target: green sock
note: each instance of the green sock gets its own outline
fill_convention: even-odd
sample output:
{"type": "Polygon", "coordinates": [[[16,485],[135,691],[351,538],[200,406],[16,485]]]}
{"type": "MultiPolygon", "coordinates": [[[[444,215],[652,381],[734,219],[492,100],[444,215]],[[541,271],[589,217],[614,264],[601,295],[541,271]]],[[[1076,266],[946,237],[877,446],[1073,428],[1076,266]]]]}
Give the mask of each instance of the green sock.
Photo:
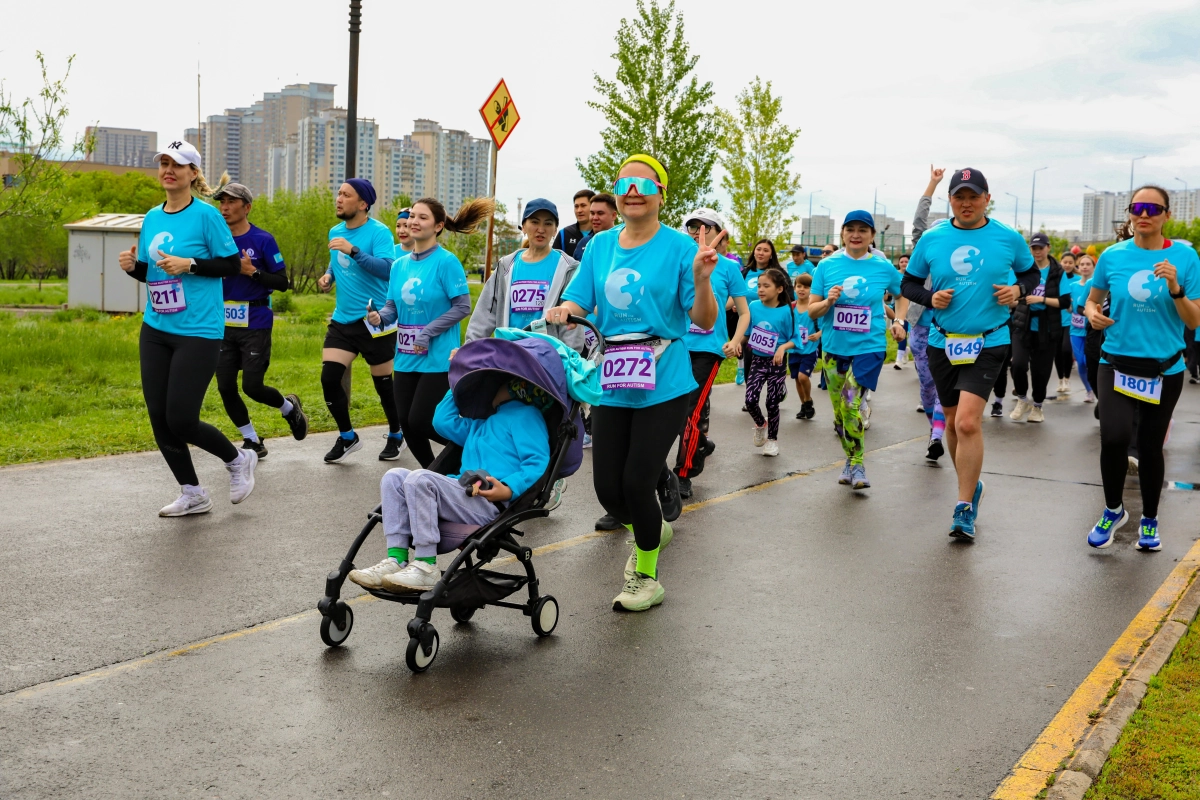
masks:
{"type": "Polygon", "coordinates": [[[436,556],[434,557],[416,557],[415,560],[424,562],[432,566],[436,566],[436,556]]]}
{"type": "Polygon", "coordinates": [[[632,524],[623,524],[623,525],[632,535],[633,531],[633,527],[632,524]]]}
{"type": "Polygon", "coordinates": [[[398,563],[403,564],[408,560],[408,548],[395,548],[389,547],[387,551],[389,557],[394,558],[398,563]]]}
{"type": "Polygon", "coordinates": [[[636,552],[637,572],[656,579],[657,575],[657,564],[660,548],[648,551],[643,550],[635,546],[636,552]]]}

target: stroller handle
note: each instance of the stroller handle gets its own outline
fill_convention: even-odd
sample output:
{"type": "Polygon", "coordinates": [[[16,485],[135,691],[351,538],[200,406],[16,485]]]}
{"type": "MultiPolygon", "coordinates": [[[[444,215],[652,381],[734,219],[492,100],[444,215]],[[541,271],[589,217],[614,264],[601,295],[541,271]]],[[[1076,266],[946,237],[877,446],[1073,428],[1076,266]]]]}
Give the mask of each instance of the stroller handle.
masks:
{"type": "MultiPolygon", "coordinates": [[[[606,340],[595,325],[587,318],[574,315],[568,315],[567,320],[567,324],[581,325],[592,331],[596,338],[597,344],[594,352],[597,354],[603,354],[606,348],[606,340]]],[[[545,322],[543,318],[532,322],[522,329],[526,331],[533,332],[536,324],[545,322]]],[[[537,332],[544,332],[544,324],[541,327],[537,332]]]]}

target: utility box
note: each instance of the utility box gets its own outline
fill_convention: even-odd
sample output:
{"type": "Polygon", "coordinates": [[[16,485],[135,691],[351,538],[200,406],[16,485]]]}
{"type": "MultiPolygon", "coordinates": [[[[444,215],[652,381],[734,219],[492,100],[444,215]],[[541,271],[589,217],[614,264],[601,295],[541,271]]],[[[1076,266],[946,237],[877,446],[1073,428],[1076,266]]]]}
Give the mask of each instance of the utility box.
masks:
{"type": "Polygon", "coordinates": [[[69,231],[68,282],[68,307],[73,308],[88,306],[107,312],[137,313],[144,309],[146,300],[145,284],[132,278],[119,267],[119,253],[136,247],[144,214],[103,214],[98,216],[63,226],[69,231]]]}

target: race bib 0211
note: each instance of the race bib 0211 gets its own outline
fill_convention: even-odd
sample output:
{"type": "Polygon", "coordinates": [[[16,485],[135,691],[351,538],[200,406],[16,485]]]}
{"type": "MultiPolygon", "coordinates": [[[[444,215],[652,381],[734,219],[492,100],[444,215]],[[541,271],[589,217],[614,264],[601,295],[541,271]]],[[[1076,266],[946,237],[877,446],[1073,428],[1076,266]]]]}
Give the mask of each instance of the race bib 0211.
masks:
{"type": "Polygon", "coordinates": [[[605,351],[601,368],[601,386],[603,390],[624,389],[628,388],[648,390],[654,390],[656,383],[656,365],[653,348],[638,345],[614,345],[605,351]]]}
{"type": "Polygon", "coordinates": [[[1130,375],[1114,370],[1114,390],[1132,398],[1155,405],[1160,404],[1162,391],[1162,376],[1147,379],[1130,375]]]}
{"type": "Polygon", "coordinates": [[[249,301],[224,301],[225,323],[226,327],[239,327],[244,328],[248,327],[249,317],[249,301]]]}
{"type": "Polygon", "coordinates": [[[871,318],[872,312],[870,306],[842,305],[836,305],[833,312],[834,316],[833,326],[835,330],[862,333],[869,333],[871,328],[871,318]]]}
{"type": "Polygon", "coordinates": [[[417,349],[416,341],[417,337],[425,327],[421,325],[399,325],[393,324],[392,329],[397,331],[397,344],[396,348],[398,353],[413,355],[423,354],[427,351],[417,349]]]}
{"type": "Polygon", "coordinates": [[[186,302],[184,294],[183,283],[181,277],[164,280],[147,282],[152,309],[157,313],[162,314],[177,313],[186,310],[186,302]]]}

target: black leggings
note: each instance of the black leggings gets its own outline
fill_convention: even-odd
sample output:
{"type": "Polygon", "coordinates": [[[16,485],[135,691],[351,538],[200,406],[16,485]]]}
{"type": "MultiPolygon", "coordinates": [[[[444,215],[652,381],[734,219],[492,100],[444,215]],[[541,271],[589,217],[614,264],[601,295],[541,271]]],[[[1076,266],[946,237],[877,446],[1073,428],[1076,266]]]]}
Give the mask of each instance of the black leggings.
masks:
{"type": "Polygon", "coordinates": [[[993,388],[996,401],[1003,401],[1006,395],[1008,378],[1012,361],[1012,347],[1010,346],[1001,367],[993,388]]]}
{"type": "Polygon", "coordinates": [[[659,547],[662,519],[661,510],[656,492],[670,448],[685,420],[688,396],[684,395],[652,406],[637,408],[593,406],[593,478],[597,498],[607,512],[623,524],[632,524],[637,547],[645,552],[659,547]]]}
{"type": "MultiPolygon", "coordinates": [[[[1058,348],[1058,342],[1049,342],[1044,346],[1035,345],[1032,349],[1026,347],[1019,335],[1012,338],[1012,363],[1011,368],[1014,390],[1018,397],[1028,397],[1028,391],[1032,388],[1032,402],[1040,404],[1045,400],[1047,387],[1053,370],[1054,361],[1058,348]],[[1032,377],[1032,387],[1028,385],[1032,377]]],[[[1036,342],[1039,335],[1033,333],[1036,342]]]]}
{"type": "Polygon", "coordinates": [[[408,446],[422,468],[426,468],[433,462],[434,456],[430,442],[435,441],[444,445],[447,441],[435,432],[433,425],[433,419],[436,408],[449,390],[448,372],[393,372],[393,388],[400,426],[408,446]]]}
{"type": "MultiPolygon", "coordinates": [[[[248,410],[238,391],[237,379],[239,368],[235,365],[227,365],[217,369],[216,376],[218,389],[226,411],[234,425],[240,428],[251,423],[248,410]]],[[[283,406],[284,400],[283,395],[275,388],[264,384],[265,372],[250,370],[242,370],[242,389],[247,396],[258,403],[277,409],[283,406]]]]}
{"type": "Polygon", "coordinates": [[[1145,517],[1156,518],[1165,472],[1163,446],[1173,411],[1182,391],[1184,372],[1164,377],[1160,404],[1156,405],[1136,400],[1114,390],[1114,370],[1111,365],[1101,364],[1098,369],[1098,383],[1101,441],[1100,464],[1107,508],[1118,508],[1121,502],[1128,461],[1129,446],[1136,434],[1139,480],[1145,517]],[[1135,435],[1134,430],[1135,413],[1139,418],[1135,435]]]}
{"type": "Polygon", "coordinates": [[[1055,367],[1057,375],[1059,379],[1069,379],[1071,375],[1072,364],[1074,360],[1072,348],[1070,341],[1070,327],[1064,327],[1062,331],[1062,344],[1055,356],[1055,367]]]}
{"type": "Polygon", "coordinates": [[[139,353],[143,394],[156,443],[179,485],[198,486],[199,482],[188,448],[191,443],[228,463],[239,457],[239,451],[217,428],[200,420],[200,412],[207,389],[214,375],[220,354],[221,340],[167,334],[143,323],[140,333],[139,353]]]}

